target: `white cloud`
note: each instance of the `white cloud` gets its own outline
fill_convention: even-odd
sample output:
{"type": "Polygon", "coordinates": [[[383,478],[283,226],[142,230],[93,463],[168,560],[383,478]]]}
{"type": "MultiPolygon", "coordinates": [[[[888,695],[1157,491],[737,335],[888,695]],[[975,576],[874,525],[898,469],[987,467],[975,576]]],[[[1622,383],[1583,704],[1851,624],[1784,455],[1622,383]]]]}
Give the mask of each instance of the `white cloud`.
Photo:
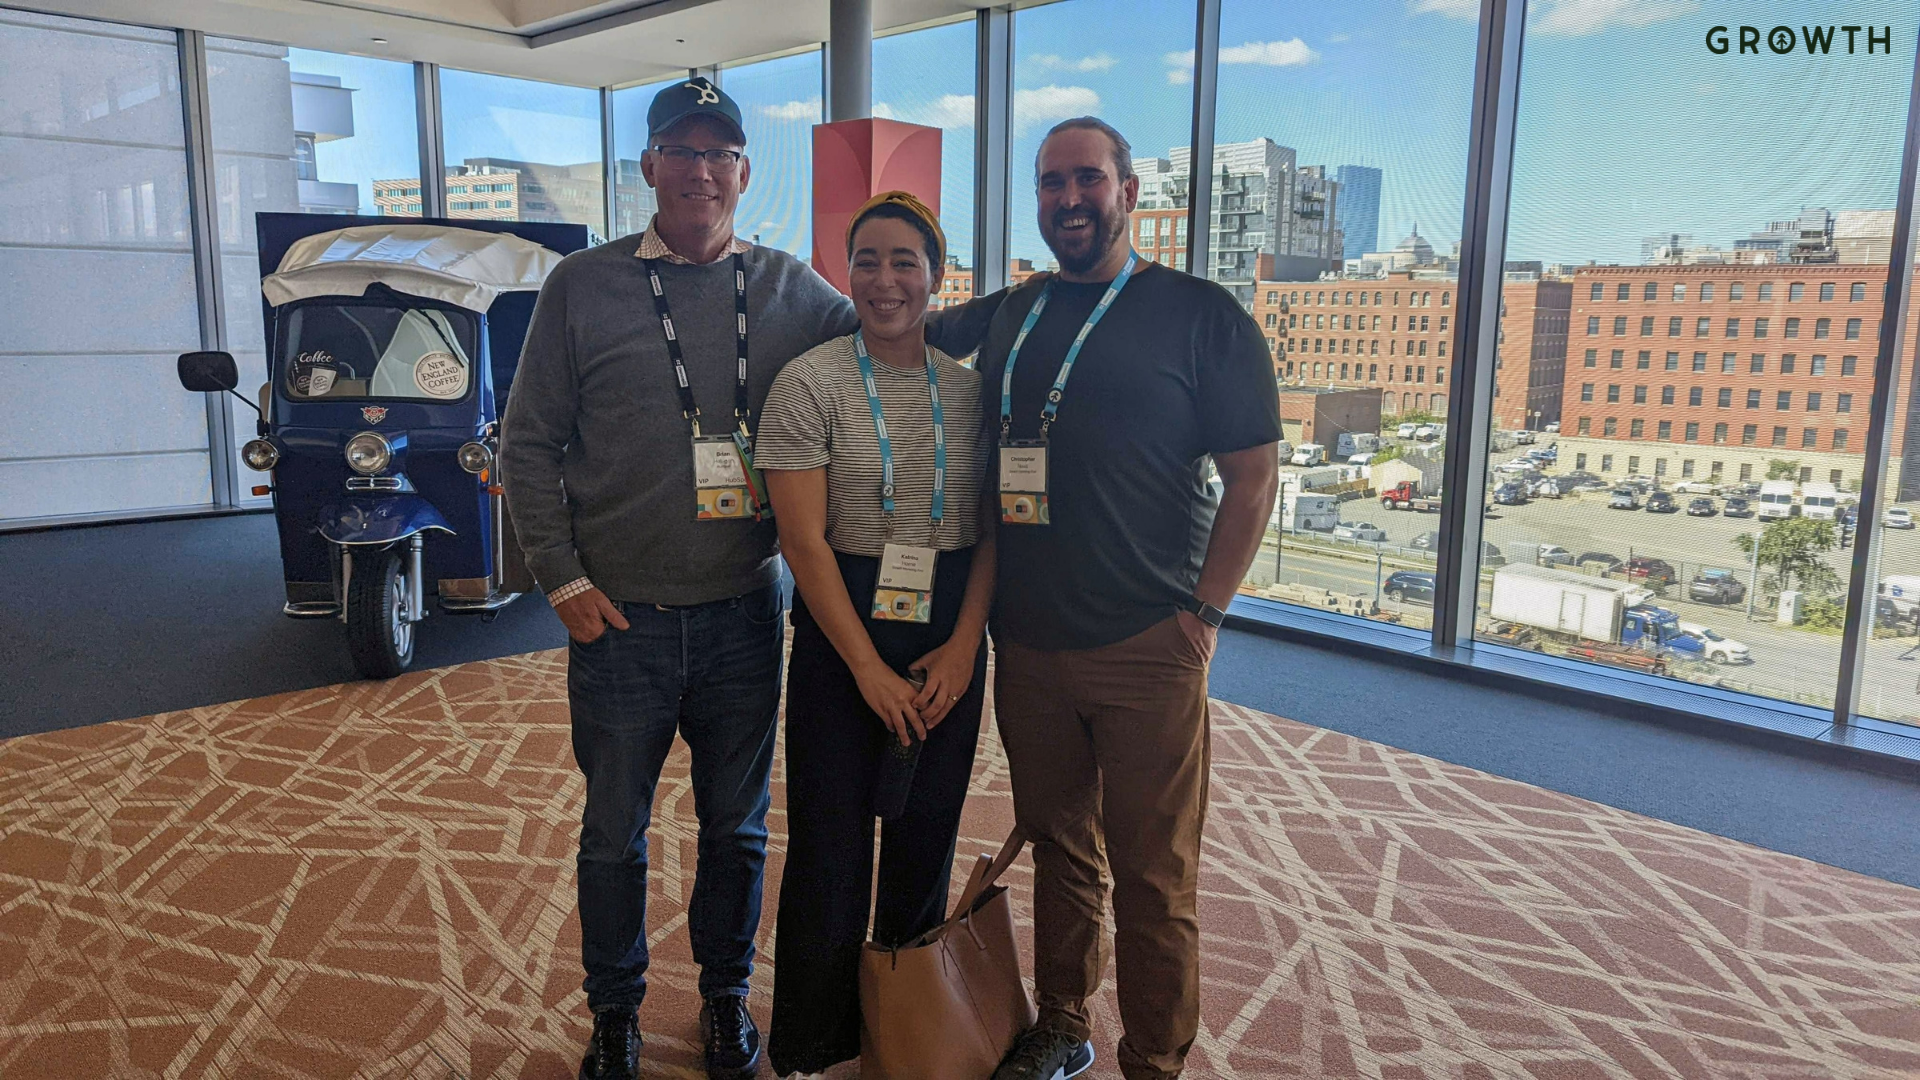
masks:
{"type": "Polygon", "coordinates": [[[1219,60],[1223,64],[1251,64],[1269,66],[1291,66],[1311,63],[1319,58],[1319,54],[1297,37],[1286,41],[1250,42],[1236,46],[1222,47],[1219,60]]]}
{"type": "Polygon", "coordinates": [[[1697,10],[1698,4],[1693,0],[1538,0],[1539,7],[1535,8],[1532,29],[1542,34],[1566,36],[1584,36],[1614,27],[1641,27],[1683,16],[1697,10]]]}
{"type": "MultiPolygon", "coordinates": [[[[1284,41],[1262,42],[1258,41],[1223,47],[1220,51],[1220,63],[1269,66],[1294,66],[1314,63],[1321,56],[1298,37],[1284,41]]],[[[1195,57],[1194,50],[1188,49],[1164,54],[1163,61],[1168,67],[1166,74],[1168,83],[1178,85],[1191,83],[1195,57]]]]}
{"type": "Polygon", "coordinates": [[[905,106],[895,106],[887,102],[875,103],[874,116],[946,129],[972,127],[975,121],[976,101],[973,94],[945,94],[934,102],[905,106]]]}
{"type": "Polygon", "coordinates": [[[1063,57],[1056,54],[1039,54],[1025,58],[1026,63],[1042,69],[1081,72],[1105,71],[1113,68],[1118,61],[1110,55],[1103,52],[1089,56],[1074,58],[1063,57]]]}
{"type": "Polygon", "coordinates": [[[1044,87],[1016,90],[1014,97],[1014,128],[1018,131],[1076,116],[1095,114],[1100,110],[1100,97],[1095,91],[1087,87],[1049,85],[1044,87]]]}
{"type": "Polygon", "coordinates": [[[760,114],[771,119],[790,121],[808,121],[819,122],[821,115],[822,102],[820,98],[816,97],[805,100],[793,100],[779,104],[758,106],[760,114]]]}
{"type": "Polygon", "coordinates": [[[1329,36],[1328,41],[1335,44],[1348,42],[1351,38],[1351,35],[1343,33],[1337,33],[1329,36]]]}
{"type": "Polygon", "coordinates": [[[1409,9],[1412,14],[1423,14],[1432,13],[1455,18],[1468,18],[1477,19],[1480,12],[1480,0],[1410,0],[1409,9]]]}

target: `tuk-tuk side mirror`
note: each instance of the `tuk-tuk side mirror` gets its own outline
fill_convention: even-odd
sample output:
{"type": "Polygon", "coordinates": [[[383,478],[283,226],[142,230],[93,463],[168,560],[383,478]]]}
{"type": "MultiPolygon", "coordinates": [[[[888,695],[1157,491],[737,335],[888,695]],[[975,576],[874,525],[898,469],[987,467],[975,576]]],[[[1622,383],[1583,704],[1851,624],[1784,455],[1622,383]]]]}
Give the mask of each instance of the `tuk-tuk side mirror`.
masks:
{"type": "Polygon", "coordinates": [[[237,392],[238,374],[234,357],[228,352],[215,350],[183,353],[177,359],[177,373],[183,387],[190,392],[224,392],[230,394],[253,410],[264,422],[264,413],[260,406],[237,392]]]}
{"type": "Polygon", "coordinates": [[[233,355],[224,351],[197,351],[180,354],[177,363],[177,372],[181,383],[186,390],[194,392],[225,392],[234,390],[239,382],[237,368],[233,355]]]}

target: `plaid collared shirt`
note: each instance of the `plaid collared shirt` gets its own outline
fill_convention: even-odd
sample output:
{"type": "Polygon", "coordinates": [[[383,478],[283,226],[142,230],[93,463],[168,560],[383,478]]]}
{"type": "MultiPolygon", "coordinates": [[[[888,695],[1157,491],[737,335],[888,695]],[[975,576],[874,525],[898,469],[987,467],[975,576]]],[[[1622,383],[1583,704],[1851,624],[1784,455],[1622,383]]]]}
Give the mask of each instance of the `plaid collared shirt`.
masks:
{"type": "MultiPolygon", "coordinates": [[[[662,260],[681,265],[694,265],[691,261],[672,251],[658,232],[656,215],[643,233],[636,254],[637,258],[662,260]]],[[[745,254],[752,250],[753,245],[734,235],[714,262],[736,254],[745,254]]]]}

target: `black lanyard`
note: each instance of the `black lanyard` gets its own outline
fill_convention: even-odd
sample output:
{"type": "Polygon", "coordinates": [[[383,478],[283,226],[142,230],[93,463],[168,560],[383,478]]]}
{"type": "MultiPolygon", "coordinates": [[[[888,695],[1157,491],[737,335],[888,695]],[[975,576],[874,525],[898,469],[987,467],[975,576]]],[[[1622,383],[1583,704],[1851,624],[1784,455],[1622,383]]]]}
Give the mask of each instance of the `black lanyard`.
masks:
{"type": "MultiPolygon", "coordinates": [[[[690,422],[694,437],[700,437],[700,412],[691,389],[681,346],[678,340],[655,260],[646,259],[645,264],[655,305],[672,362],[684,418],[690,422]]],[[[748,329],[744,255],[736,252],[732,258],[736,289],[737,375],[734,410],[740,432],[751,435],[748,387],[748,329]]]]}

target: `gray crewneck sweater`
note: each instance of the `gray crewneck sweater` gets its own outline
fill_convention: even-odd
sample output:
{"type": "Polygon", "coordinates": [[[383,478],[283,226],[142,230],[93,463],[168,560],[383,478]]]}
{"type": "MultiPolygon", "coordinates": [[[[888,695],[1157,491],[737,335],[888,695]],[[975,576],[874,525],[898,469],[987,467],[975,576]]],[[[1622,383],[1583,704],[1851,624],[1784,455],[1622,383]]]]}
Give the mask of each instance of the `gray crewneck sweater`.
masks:
{"type": "MultiPolygon", "coordinates": [[[[500,468],[516,531],[534,577],[546,591],[584,576],[614,600],[674,605],[703,603],[739,595],[776,581],[777,533],[772,521],[695,521],[690,427],[681,414],[671,360],[650,293],[637,234],[566,257],[550,276],[538,300],[502,424],[500,468]]],[[[749,399],[755,422],[775,375],[787,361],[858,326],[852,303],[807,266],[783,251],[756,246],[745,255],[749,336],[749,399]]],[[[736,369],[734,264],[731,257],[703,266],[658,263],[705,434],[722,435],[732,431],[736,369]]],[[[929,338],[953,355],[971,353],[1001,297],[983,297],[930,325],[929,338]]]]}

